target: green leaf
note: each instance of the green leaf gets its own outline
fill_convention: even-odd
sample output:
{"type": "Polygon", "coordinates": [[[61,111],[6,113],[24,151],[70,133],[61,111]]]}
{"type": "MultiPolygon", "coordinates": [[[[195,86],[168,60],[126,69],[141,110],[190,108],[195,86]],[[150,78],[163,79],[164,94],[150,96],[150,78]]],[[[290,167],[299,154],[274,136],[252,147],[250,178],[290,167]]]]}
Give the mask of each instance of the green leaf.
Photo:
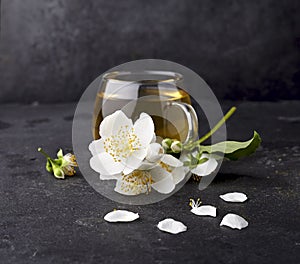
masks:
{"type": "Polygon", "coordinates": [[[190,166],[190,161],[185,161],[183,162],[184,166],[190,166]]]}
{"type": "Polygon", "coordinates": [[[258,133],[255,130],[253,137],[249,140],[245,142],[231,141],[226,141],[222,142],[209,146],[200,146],[201,151],[204,152],[211,153],[224,153],[224,157],[229,159],[232,160],[236,160],[242,157],[248,156],[255,152],[258,147],[259,147],[261,142],[261,138],[258,133]]]}
{"type": "Polygon", "coordinates": [[[65,167],[65,166],[69,165],[69,161],[68,161],[62,157],[61,158],[55,159],[56,164],[61,167],[65,167]]]}
{"type": "Polygon", "coordinates": [[[63,153],[62,149],[59,149],[58,153],[57,151],[57,156],[58,158],[62,158],[63,157],[63,153]]]}
{"type": "Polygon", "coordinates": [[[199,160],[198,163],[199,164],[205,163],[208,159],[209,158],[203,158],[199,160]]]}
{"type": "Polygon", "coordinates": [[[62,169],[58,167],[55,167],[53,168],[54,174],[55,177],[60,179],[64,179],[64,173],[62,169]]]}
{"type": "Polygon", "coordinates": [[[49,158],[48,157],[46,164],[46,170],[51,173],[53,172],[52,164],[49,158]]]}
{"type": "Polygon", "coordinates": [[[60,158],[52,160],[52,164],[54,166],[53,164],[56,164],[54,165],[60,167],[63,166],[64,160],[63,158],[60,158]]]}
{"type": "Polygon", "coordinates": [[[196,156],[197,160],[200,160],[202,153],[200,150],[199,152],[197,152],[196,156]]]}
{"type": "Polygon", "coordinates": [[[193,165],[197,165],[198,163],[198,159],[192,155],[190,155],[190,163],[193,167],[193,165]]]}

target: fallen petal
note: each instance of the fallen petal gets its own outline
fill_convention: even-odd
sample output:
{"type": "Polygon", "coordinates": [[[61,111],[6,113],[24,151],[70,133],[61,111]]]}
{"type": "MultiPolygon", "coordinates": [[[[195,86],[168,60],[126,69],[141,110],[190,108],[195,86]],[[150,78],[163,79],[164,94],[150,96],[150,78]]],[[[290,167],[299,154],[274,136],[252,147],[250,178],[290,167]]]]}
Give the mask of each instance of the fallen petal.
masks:
{"type": "Polygon", "coordinates": [[[158,223],[157,227],[162,231],[174,234],[179,234],[177,233],[185,232],[187,229],[187,227],[182,223],[171,218],[166,218],[158,223]]]}
{"type": "Polygon", "coordinates": [[[231,192],[233,193],[229,193],[222,195],[219,196],[220,198],[227,202],[243,202],[247,200],[247,196],[243,193],[235,192],[231,192]]]}
{"type": "Polygon", "coordinates": [[[131,222],[139,218],[139,214],[138,213],[134,213],[126,210],[115,210],[113,211],[108,213],[104,216],[104,220],[108,221],[109,222],[131,222]]]}
{"type": "Polygon", "coordinates": [[[226,215],[225,215],[222,220],[220,224],[220,226],[226,226],[230,227],[234,229],[239,229],[239,230],[248,226],[248,222],[243,218],[241,216],[234,214],[230,213],[226,215]]]}
{"type": "Polygon", "coordinates": [[[192,208],[191,211],[193,214],[201,216],[209,216],[216,217],[217,213],[215,212],[217,212],[217,208],[213,206],[209,205],[203,205],[201,206],[192,208]]]}

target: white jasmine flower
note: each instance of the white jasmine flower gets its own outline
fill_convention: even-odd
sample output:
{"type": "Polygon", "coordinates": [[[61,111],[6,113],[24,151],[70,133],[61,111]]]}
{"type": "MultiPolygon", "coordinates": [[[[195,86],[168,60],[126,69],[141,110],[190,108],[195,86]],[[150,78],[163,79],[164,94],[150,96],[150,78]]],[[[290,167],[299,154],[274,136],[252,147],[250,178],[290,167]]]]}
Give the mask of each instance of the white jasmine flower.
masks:
{"type": "Polygon", "coordinates": [[[242,217],[238,215],[230,213],[226,215],[225,215],[222,220],[220,224],[220,226],[227,226],[233,229],[239,229],[239,230],[248,226],[248,222],[242,217]]]}
{"type": "Polygon", "coordinates": [[[209,175],[217,168],[218,164],[217,160],[210,155],[206,154],[202,154],[201,157],[202,160],[203,158],[208,159],[204,162],[199,164],[197,164],[194,169],[193,167],[191,170],[192,173],[198,176],[207,176],[209,175]]]}
{"type": "Polygon", "coordinates": [[[222,195],[219,196],[220,198],[227,202],[243,202],[247,200],[247,198],[246,194],[237,192],[231,192],[233,193],[229,193],[222,195]]]}
{"type": "Polygon", "coordinates": [[[75,155],[70,153],[63,155],[63,153],[62,149],[60,149],[57,154],[58,159],[62,159],[62,164],[61,168],[63,172],[63,174],[68,176],[72,176],[74,175],[76,171],[75,171],[74,167],[78,167],[78,165],[76,161],[75,155]]]}
{"type": "Polygon", "coordinates": [[[134,213],[126,210],[115,210],[113,211],[108,213],[104,216],[104,220],[108,221],[109,222],[131,222],[139,218],[139,214],[138,213],[134,213]]]}
{"type": "MultiPolygon", "coordinates": [[[[183,180],[188,170],[181,161],[172,156],[167,154],[163,154],[159,162],[153,165],[153,163],[145,162],[148,169],[144,170],[138,169],[127,175],[118,175],[116,184],[115,191],[127,195],[137,195],[143,193],[149,193],[151,190],[151,188],[155,189],[157,192],[165,194],[171,193],[175,188],[176,184],[177,184],[183,180]]],[[[144,163],[141,167],[145,166],[144,163]]]]}
{"type": "Polygon", "coordinates": [[[63,152],[61,148],[57,153],[57,159],[53,159],[45,152],[44,152],[42,148],[38,148],[38,151],[42,153],[47,159],[46,166],[46,170],[51,173],[53,173],[54,176],[59,179],[64,179],[66,175],[69,176],[73,176],[76,172],[74,168],[74,167],[78,167],[78,165],[76,161],[75,155],[69,153],[63,156],[63,152]]]}
{"type": "MultiPolygon", "coordinates": [[[[90,159],[90,164],[91,168],[98,172],[107,179],[107,176],[121,173],[125,175],[129,174],[139,168],[147,154],[147,150],[153,138],[154,130],[154,124],[151,117],[147,113],[142,113],[136,122],[133,124],[132,120],[128,118],[122,111],[119,110],[114,113],[104,118],[100,125],[100,130],[99,132],[101,137],[99,140],[95,140],[89,145],[89,149],[94,156],[90,159]]],[[[113,180],[116,177],[112,176],[113,180]]]]}
{"type": "Polygon", "coordinates": [[[216,217],[216,211],[217,211],[216,207],[209,205],[204,205],[200,206],[201,204],[200,198],[199,200],[198,198],[196,202],[195,203],[194,199],[190,199],[190,206],[192,207],[191,212],[196,215],[203,216],[209,216],[216,217]]]}
{"type": "Polygon", "coordinates": [[[186,226],[181,222],[173,220],[175,219],[169,218],[167,218],[162,221],[159,222],[157,226],[159,230],[160,229],[162,231],[174,234],[177,234],[181,232],[185,232],[187,230],[187,226],[186,226]]]}
{"type": "Polygon", "coordinates": [[[117,180],[116,184],[115,191],[127,195],[137,195],[143,193],[149,193],[152,188],[161,193],[166,194],[171,192],[175,189],[175,185],[184,179],[188,169],[184,167],[182,162],[171,155],[165,153],[161,145],[153,142],[156,138],[154,132],[154,125],[150,116],[144,113],[141,114],[139,119],[133,125],[131,120],[121,111],[116,111],[115,113],[105,118],[100,125],[100,133],[101,139],[93,141],[90,145],[89,148],[93,155],[90,161],[90,166],[96,171],[100,173],[100,180],[117,180]]]}

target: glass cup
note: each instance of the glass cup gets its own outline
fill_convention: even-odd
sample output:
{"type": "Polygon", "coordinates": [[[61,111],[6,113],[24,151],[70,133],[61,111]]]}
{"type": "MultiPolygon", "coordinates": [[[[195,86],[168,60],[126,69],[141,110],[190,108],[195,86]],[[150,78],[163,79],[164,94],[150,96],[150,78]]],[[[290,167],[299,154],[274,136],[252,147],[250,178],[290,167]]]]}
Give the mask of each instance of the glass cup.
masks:
{"type": "Polygon", "coordinates": [[[116,72],[109,72],[103,76],[96,98],[94,109],[92,127],[93,139],[100,139],[99,126],[104,118],[118,110],[122,110],[128,117],[135,121],[143,111],[152,117],[155,127],[155,132],[158,142],[165,138],[176,139],[184,143],[198,138],[198,122],[196,113],[191,104],[191,99],[188,93],[184,89],[184,83],[183,76],[178,73],[166,71],[143,71],[139,72],[120,71],[116,72]]]}

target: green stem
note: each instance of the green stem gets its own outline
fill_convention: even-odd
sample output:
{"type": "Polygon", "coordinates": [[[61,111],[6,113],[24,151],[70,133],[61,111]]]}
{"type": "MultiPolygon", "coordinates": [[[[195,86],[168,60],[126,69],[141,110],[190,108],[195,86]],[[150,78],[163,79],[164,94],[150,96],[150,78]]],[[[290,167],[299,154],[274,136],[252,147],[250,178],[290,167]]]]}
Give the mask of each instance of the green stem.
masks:
{"type": "Polygon", "coordinates": [[[213,129],[206,134],[198,140],[189,144],[186,147],[185,145],[185,149],[190,149],[200,144],[206,140],[220,128],[231,116],[236,110],[236,107],[231,107],[231,108],[225,115],[213,128],[213,129]]]}
{"type": "Polygon", "coordinates": [[[40,152],[47,158],[51,159],[49,155],[45,152],[44,151],[43,149],[39,147],[38,150],[40,152]]]}

